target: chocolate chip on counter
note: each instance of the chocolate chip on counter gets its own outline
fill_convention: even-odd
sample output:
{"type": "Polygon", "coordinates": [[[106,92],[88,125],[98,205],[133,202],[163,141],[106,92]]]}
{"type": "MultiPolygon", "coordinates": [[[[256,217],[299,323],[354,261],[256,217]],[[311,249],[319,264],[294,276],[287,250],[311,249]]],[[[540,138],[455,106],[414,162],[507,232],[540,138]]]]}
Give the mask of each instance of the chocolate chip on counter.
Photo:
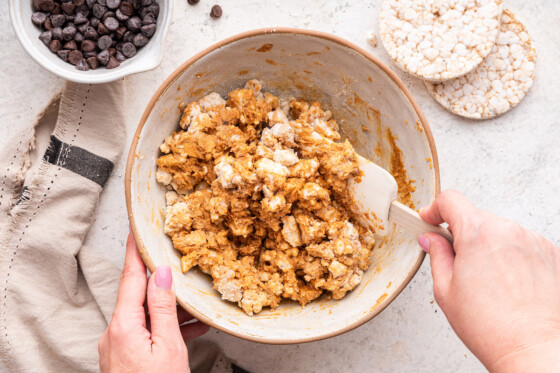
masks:
{"type": "Polygon", "coordinates": [[[77,43],[73,40],[72,40],[70,41],[69,41],[63,45],[63,48],[69,50],[74,50],[78,49],[77,43]]]}
{"type": "Polygon", "coordinates": [[[77,29],[73,26],[68,26],[63,29],[62,30],[62,35],[64,40],[67,41],[72,40],[76,34],[77,33],[77,29]]]}
{"type": "Polygon", "coordinates": [[[119,8],[121,1],[122,0],[107,0],[107,7],[111,9],[115,9],[119,8]]]}
{"type": "Polygon", "coordinates": [[[80,59],[81,60],[83,57],[83,55],[81,51],[77,50],[73,50],[69,52],[68,59],[68,63],[69,61],[72,65],[76,65],[80,59]]]}
{"type": "Polygon", "coordinates": [[[74,5],[79,6],[83,5],[85,4],[85,0],[73,0],[74,5]]]}
{"type": "Polygon", "coordinates": [[[109,36],[105,35],[104,34],[97,42],[97,46],[98,46],[100,50],[105,50],[111,47],[113,41],[109,36]]]}
{"type": "Polygon", "coordinates": [[[88,26],[84,34],[84,37],[85,39],[96,40],[98,39],[98,35],[96,29],[90,26],[88,26]]]}
{"type": "Polygon", "coordinates": [[[119,9],[117,9],[115,13],[116,14],[116,18],[120,21],[123,22],[129,19],[130,17],[126,15],[119,9]]]}
{"type": "Polygon", "coordinates": [[[90,17],[90,24],[92,27],[96,27],[96,29],[101,22],[97,17],[90,17]]]}
{"type": "Polygon", "coordinates": [[[61,6],[63,13],[65,13],[67,15],[73,15],[76,7],[73,3],[62,3],[61,6]]]}
{"type": "Polygon", "coordinates": [[[153,14],[151,13],[149,13],[143,18],[142,23],[143,25],[154,24],[156,23],[156,20],[153,14]]]}
{"type": "Polygon", "coordinates": [[[60,14],[56,15],[52,15],[50,16],[52,25],[56,28],[59,27],[63,26],[66,21],[66,17],[63,15],[60,14]]]}
{"type": "Polygon", "coordinates": [[[140,18],[135,16],[136,17],[131,17],[127,22],[126,20],[126,25],[129,31],[133,32],[137,32],[140,30],[141,26],[141,22],[140,18]]]}
{"type": "Polygon", "coordinates": [[[77,25],[79,25],[87,22],[88,20],[86,16],[83,13],[79,12],[74,16],[74,23],[77,25]]]}
{"type": "Polygon", "coordinates": [[[52,21],[51,23],[50,17],[47,17],[44,23],[43,24],[43,28],[48,31],[53,29],[52,21]]]}
{"type": "Polygon", "coordinates": [[[74,36],[74,40],[77,42],[83,42],[85,39],[83,34],[79,32],[74,36]]]}
{"type": "Polygon", "coordinates": [[[110,32],[105,26],[103,23],[99,23],[99,25],[97,27],[97,31],[98,35],[108,35],[110,32]]]}
{"type": "Polygon", "coordinates": [[[68,50],[62,49],[57,52],[58,57],[62,59],[65,62],[69,61],[68,60],[68,56],[70,51],[68,50]]]}
{"type": "Polygon", "coordinates": [[[92,57],[88,57],[86,60],[89,66],[92,70],[96,70],[97,69],[99,65],[99,61],[96,56],[90,56],[92,57]]]}
{"type": "Polygon", "coordinates": [[[140,0],[140,4],[142,7],[146,7],[152,4],[153,2],[153,0],[140,0]]]}
{"type": "Polygon", "coordinates": [[[62,30],[60,27],[56,27],[51,30],[52,32],[52,37],[55,41],[56,40],[62,41],[63,39],[63,35],[62,30]]]}
{"type": "Polygon", "coordinates": [[[188,4],[193,5],[195,5],[199,3],[199,0],[188,0],[188,4]]]}
{"type": "Polygon", "coordinates": [[[46,45],[49,46],[51,41],[52,41],[52,31],[45,31],[39,35],[39,39],[46,45]]]}
{"type": "Polygon", "coordinates": [[[124,35],[127,31],[126,27],[122,26],[115,30],[115,37],[120,40],[122,39],[124,35]]]}
{"type": "Polygon", "coordinates": [[[127,58],[124,54],[118,51],[117,51],[115,55],[115,59],[120,62],[124,62],[127,58]]]}
{"type": "Polygon", "coordinates": [[[214,5],[211,9],[210,16],[213,18],[220,18],[222,15],[222,10],[221,6],[217,5],[214,5]]]}
{"type": "Polygon", "coordinates": [[[97,55],[97,58],[102,65],[106,65],[108,63],[110,56],[109,52],[106,50],[104,50],[97,55]]]}
{"type": "Polygon", "coordinates": [[[86,0],[86,4],[88,7],[88,8],[92,9],[93,5],[98,1],[94,0],[86,0]]]}
{"type": "Polygon", "coordinates": [[[138,34],[134,36],[133,40],[133,44],[137,47],[142,47],[146,45],[149,41],[149,39],[145,36],[142,34],[138,34]]]}
{"type": "Polygon", "coordinates": [[[149,38],[152,37],[155,32],[157,28],[157,25],[155,24],[151,24],[149,25],[145,25],[141,27],[141,30],[142,34],[149,38]]]}
{"type": "Polygon", "coordinates": [[[133,57],[136,53],[137,52],[136,48],[132,43],[128,42],[126,43],[124,43],[122,47],[122,52],[125,56],[129,58],[133,57]]]}
{"type": "Polygon", "coordinates": [[[109,60],[109,61],[106,66],[107,69],[112,69],[117,67],[120,66],[120,62],[114,57],[110,57],[109,60]]]}
{"type": "Polygon", "coordinates": [[[103,21],[105,22],[103,22],[106,28],[111,31],[115,31],[120,25],[117,19],[112,17],[108,17],[108,18],[103,21]]]}
{"type": "Polygon", "coordinates": [[[92,9],[92,12],[95,17],[101,19],[104,14],[107,10],[107,8],[102,5],[98,3],[96,5],[95,3],[92,9]]]}
{"type": "Polygon", "coordinates": [[[129,17],[133,15],[134,11],[134,9],[133,5],[129,2],[123,1],[120,6],[119,9],[124,15],[129,16],[129,17]]]}
{"type": "Polygon", "coordinates": [[[81,44],[81,50],[84,52],[89,52],[94,51],[96,47],[96,43],[92,40],[84,40],[81,44]]]}
{"type": "Polygon", "coordinates": [[[38,4],[39,8],[41,11],[50,12],[54,9],[54,1],[52,0],[39,0],[38,4]]]}
{"type": "Polygon", "coordinates": [[[54,4],[53,11],[52,9],[51,14],[56,15],[58,15],[62,13],[60,4],[59,4],[55,2],[54,4]]]}
{"type": "Polygon", "coordinates": [[[159,15],[160,9],[158,3],[154,3],[148,7],[149,12],[151,12],[154,16],[156,19],[159,15]]]}
{"type": "Polygon", "coordinates": [[[76,69],[80,70],[81,71],[86,71],[90,70],[90,68],[86,60],[87,59],[81,58],[83,59],[79,60],[77,64],[75,65],[76,69]]]}
{"type": "Polygon", "coordinates": [[[58,52],[62,47],[60,40],[52,40],[49,45],[50,50],[54,53],[58,52]]]}
{"type": "Polygon", "coordinates": [[[45,13],[39,12],[34,12],[31,17],[32,23],[38,26],[40,26],[44,23],[47,18],[47,16],[45,13]]]}

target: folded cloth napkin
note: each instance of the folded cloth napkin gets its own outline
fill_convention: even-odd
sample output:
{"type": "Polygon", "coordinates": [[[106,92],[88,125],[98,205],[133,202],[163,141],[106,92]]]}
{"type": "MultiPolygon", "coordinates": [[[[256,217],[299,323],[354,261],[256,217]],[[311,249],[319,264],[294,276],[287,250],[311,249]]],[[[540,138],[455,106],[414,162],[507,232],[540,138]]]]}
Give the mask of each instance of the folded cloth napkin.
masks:
{"type": "MultiPolygon", "coordinates": [[[[0,362],[0,372],[3,367],[11,372],[98,372],[97,342],[110,321],[115,304],[120,275],[119,269],[95,251],[82,244],[91,224],[100,195],[125,144],[125,124],[124,105],[126,101],[124,83],[120,81],[103,85],[80,85],[68,82],[62,93],[56,95],[34,123],[28,126],[22,125],[22,130],[0,153],[0,362]]],[[[195,341],[188,344],[193,373],[207,373],[246,372],[225,358],[219,348],[210,342],[195,341]]]]}

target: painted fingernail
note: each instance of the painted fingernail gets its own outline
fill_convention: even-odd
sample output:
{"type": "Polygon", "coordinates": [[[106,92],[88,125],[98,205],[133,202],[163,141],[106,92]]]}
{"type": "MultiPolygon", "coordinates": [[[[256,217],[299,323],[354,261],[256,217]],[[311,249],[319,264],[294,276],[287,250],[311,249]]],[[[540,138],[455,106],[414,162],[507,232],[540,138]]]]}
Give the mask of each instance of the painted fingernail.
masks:
{"type": "Polygon", "coordinates": [[[426,253],[429,253],[429,241],[425,236],[421,235],[420,234],[417,238],[419,244],[426,253]]]}
{"type": "Polygon", "coordinates": [[[163,265],[162,266],[158,266],[156,269],[156,275],[155,282],[157,287],[161,289],[167,290],[171,289],[172,279],[171,269],[169,266],[163,265]]]}

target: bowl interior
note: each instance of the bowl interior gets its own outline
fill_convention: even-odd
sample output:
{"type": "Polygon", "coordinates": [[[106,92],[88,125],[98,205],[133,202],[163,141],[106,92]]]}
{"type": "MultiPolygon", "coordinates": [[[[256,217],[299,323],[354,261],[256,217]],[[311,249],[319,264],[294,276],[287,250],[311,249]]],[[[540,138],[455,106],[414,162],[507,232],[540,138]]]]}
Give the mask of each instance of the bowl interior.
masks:
{"type": "Polygon", "coordinates": [[[171,19],[172,0],[158,0],[160,7],[160,12],[157,20],[158,28],[147,45],[139,49],[134,57],[123,62],[118,68],[112,69],[99,68],[95,70],[79,71],[72,65],[63,61],[44,44],[38,37],[43,30],[31,22],[31,16],[34,11],[31,0],[10,0],[10,15],[13,27],[20,42],[29,55],[38,63],[51,72],[63,78],[80,83],[100,83],[112,81],[128,75],[152,69],[158,66],[162,58],[163,45],[171,19]]]}
{"type": "Polygon", "coordinates": [[[129,213],[133,221],[133,230],[145,261],[152,271],[159,264],[171,265],[179,303],[202,320],[229,333],[251,340],[270,343],[294,343],[328,337],[351,329],[368,320],[383,309],[402,289],[416,272],[425,256],[413,237],[395,226],[384,240],[380,239],[372,255],[372,263],[360,285],[340,301],[320,299],[302,308],[298,304],[286,301],[276,310],[266,310],[250,318],[234,304],[221,300],[208,276],[195,269],[183,275],[180,269],[180,257],[163,231],[165,202],[164,198],[165,188],[155,181],[156,159],[160,155],[158,147],[166,137],[178,128],[180,102],[188,103],[214,91],[224,96],[230,91],[243,86],[248,79],[261,79],[265,90],[280,96],[293,96],[321,102],[324,108],[331,110],[341,126],[342,135],[351,141],[359,153],[390,170],[393,155],[397,153],[388,136],[390,130],[398,148],[402,149],[402,159],[410,179],[416,180],[412,203],[416,206],[430,204],[439,188],[436,154],[429,129],[422,130],[423,118],[397,83],[396,76],[340,39],[317,33],[276,30],[272,33],[261,30],[234,37],[200,54],[177,70],[155,95],[147,109],[132,148],[127,169],[127,184],[129,213]]]}

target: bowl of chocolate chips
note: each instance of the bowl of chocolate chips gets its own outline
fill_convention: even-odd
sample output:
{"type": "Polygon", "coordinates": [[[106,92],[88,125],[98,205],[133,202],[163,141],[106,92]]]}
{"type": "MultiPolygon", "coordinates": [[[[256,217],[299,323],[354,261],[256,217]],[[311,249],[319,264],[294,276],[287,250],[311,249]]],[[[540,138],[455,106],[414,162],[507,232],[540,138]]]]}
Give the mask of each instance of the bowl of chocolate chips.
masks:
{"type": "Polygon", "coordinates": [[[9,0],[12,25],[20,42],[29,55],[38,63],[51,72],[65,79],[81,83],[102,83],[116,80],[125,76],[153,69],[160,65],[163,55],[163,46],[171,20],[172,0],[9,0]]]}

